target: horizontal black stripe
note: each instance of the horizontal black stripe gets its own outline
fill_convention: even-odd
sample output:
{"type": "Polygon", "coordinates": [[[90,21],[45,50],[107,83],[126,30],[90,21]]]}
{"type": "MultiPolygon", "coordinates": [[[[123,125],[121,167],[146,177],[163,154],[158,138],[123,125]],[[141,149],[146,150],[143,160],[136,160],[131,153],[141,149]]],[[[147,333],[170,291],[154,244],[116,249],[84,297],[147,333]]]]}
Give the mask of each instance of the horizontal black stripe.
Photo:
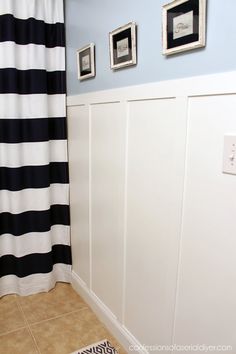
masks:
{"type": "Polygon", "coordinates": [[[45,232],[49,231],[52,225],[69,225],[70,221],[69,210],[69,205],[52,205],[49,210],[41,211],[29,211],[18,214],[13,214],[6,212],[0,213],[0,235],[7,233],[11,234],[15,236],[19,236],[31,232],[45,232]]]}
{"type": "Polygon", "coordinates": [[[7,94],[11,93],[20,94],[65,94],[66,90],[66,80],[65,71],[58,71],[48,72],[44,70],[19,70],[12,68],[6,68],[4,69],[0,69],[0,94],[7,94]]]}
{"type": "Polygon", "coordinates": [[[0,277],[13,274],[21,278],[29,275],[41,273],[45,274],[51,272],[54,264],[61,263],[71,265],[71,247],[66,245],[53,245],[50,253],[40,254],[36,253],[28,255],[18,258],[12,255],[7,255],[0,257],[0,277]]]}
{"type": "Polygon", "coordinates": [[[0,167],[0,190],[18,191],[23,189],[32,188],[45,188],[50,186],[50,184],[57,183],[69,183],[68,168],[68,162],[53,162],[49,164],[41,166],[27,166],[15,168],[0,167]]]}
{"type": "Polygon", "coordinates": [[[49,48],[58,46],[65,47],[65,39],[64,24],[62,23],[48,24],[43,21],[32,18],[24,19],[20,19],[14,18],[14,16],[10,14],[5,14],[0,16],[0,42],[8,41],[12,41],[18,44],[29,44],[31,43],[40,45],[44,45],[49,48]]]}
{"type": "Polygon", "coordinates": [[[44,118],[22,119],[0,119],[0,143],[12,143],[35,142],[39,142],[53,140],[63,140],[67,138],[67,134],[66,117],[61,117],[59,118],[44,118]]]}

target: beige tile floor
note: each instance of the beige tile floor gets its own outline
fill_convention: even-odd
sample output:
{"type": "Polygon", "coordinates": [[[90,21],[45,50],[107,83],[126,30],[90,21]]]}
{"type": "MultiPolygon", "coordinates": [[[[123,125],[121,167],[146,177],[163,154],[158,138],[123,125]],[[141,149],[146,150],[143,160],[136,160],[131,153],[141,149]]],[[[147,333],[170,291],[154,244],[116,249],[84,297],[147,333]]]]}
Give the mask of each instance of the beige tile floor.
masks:
{"type": "Polygon", "coordinates": [[[42,293],[25,297],[21,297],[16,295],[9,295],[0,299],[0,354],[68,354],[78,349],[106,338],[110,341],[120,354],[126,354],[120,345],[98,319],[88,306],[72,288],[69,284],[61,283],[57,283],[56,287],[48,293],[42,293]]]}

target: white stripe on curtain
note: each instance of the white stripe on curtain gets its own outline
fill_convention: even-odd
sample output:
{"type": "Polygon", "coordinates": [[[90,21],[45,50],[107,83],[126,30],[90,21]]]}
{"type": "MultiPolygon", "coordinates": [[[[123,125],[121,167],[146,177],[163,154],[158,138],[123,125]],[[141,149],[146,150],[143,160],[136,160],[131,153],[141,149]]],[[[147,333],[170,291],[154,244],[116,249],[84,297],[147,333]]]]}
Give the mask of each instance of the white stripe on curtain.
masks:
{"type": "Polygon", "coordinates": [[[63,162],[67,160],[67,140],[52,140],[53,141],[27,143],[11,144],[0,143],[0,153],[1,167],[13,167],[30,166],[45,165],[51,162],[63,162]]]}
{"type": "Polygon", "coordinates": [[[13,214],[16,214],[32,210],[36,211],[39,210],[45,210],[50,209],[50,206],[54,204],[68,204],[69,184],[51,184],[49,188],[35,189],[26,189],[16,192],[12,192],[4,190],[0,190],[0,198],[1,202],[0,207],[0,212],[9,212],[13,214]]]}
{"type": "Polygon", "coordinates": [[[65,102],[66,96],[63,94],[48,95],[46,94],[20,95],[16,94],[5,94],[0,96],[0,117],[6,119],[12,119],[23,118],[25,119],[30,118],[57,117],[61,117],[66,116],[66,111],[65,102]]]}
{"type": "Polygon", "coordinates": [[[61,244],[70,245],[70,230],[69,226],[63,225],[53,225],[50,232],[38,233],[28,233],[24,235],[18,236],[13,236],[9,234],[5,234],[0,237],[0,256],[4,256],[1,251],[4,246],[4,254],[13,254],[17,257],[22,257],[28,254],[37,253],[46,253],[50,251],[52,245],[61,244]]]}
{"type": "Polygon", "coordinates": [[[40,69],[44,69],[48,71],[60,71],[64,70],[65,64],[65,48],[62,47],[46,48],[42,45],[29,44],[27,45],[18,45],[13,42],[8,41],[4,42],[0,42],[0,52],[5,54],[0,56],[0,68],[15,68],[19,70],[40,69]]]}
{"type": "Polygon", "coordinates": [[[64,23],[64,15],[63,8],[61,5],[61,0],[5,0],[1,0],[1,14],[12,14],[12,9],[14,9],[14,17],[21,19],[26,19],[32,17],[38,20],[41,20],[47,23],[54,23],[59,22],[64,23]]]}

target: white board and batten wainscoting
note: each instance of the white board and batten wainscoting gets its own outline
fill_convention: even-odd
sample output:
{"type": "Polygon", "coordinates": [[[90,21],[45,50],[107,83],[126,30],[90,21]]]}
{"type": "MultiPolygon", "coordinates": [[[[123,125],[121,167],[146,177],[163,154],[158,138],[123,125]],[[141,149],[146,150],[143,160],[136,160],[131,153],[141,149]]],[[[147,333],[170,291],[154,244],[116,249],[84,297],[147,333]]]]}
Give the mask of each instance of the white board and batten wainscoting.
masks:
{"type": "MultiPolygon", "coordinates": [[[[151,352],[146,346],[180,344],[230,345],[234,347],[226,353],[236,353],[236,329],[235,325],[236,297],[236,176],[222,173],[223,144],[225,134],[236,135],[236,71],[219,74],[155,83],[72,96],[67,98],[69,139],[70,182],[73,266],[73,286],[86,300],[128,351],[130,345],[144,345],[135,350],[140,353],[151,352]]],[[[171,353],[155,349],[154,353],[171,353]]]]}

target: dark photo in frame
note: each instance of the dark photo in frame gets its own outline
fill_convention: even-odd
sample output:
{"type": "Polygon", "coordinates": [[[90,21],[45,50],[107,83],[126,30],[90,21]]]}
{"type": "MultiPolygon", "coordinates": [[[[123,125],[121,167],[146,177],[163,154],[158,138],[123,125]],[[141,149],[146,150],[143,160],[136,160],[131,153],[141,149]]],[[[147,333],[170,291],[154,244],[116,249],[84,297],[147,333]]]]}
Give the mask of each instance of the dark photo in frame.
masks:
{"type": "Polygon", "coordinates": [[[77,63],[78,75],[78,79],[81,80],[87,79],[95,76],[95,45],[92,43],[89,44],[77,50],[77,63]]]}
{"type": "Polygon", "coordinates": [[[175,0],[170,3],[163,6],[163,54],[168,55],[193,49],[205,46],[205,32],[206,10],[206,0],[175,0]]]}
{"type": "Polygon", "coordinates": [[[131,22],[109,33],[110,55],[110,63],[111,69],[117,69],[128,66],[136,64],[136,22],[131,22]]]}

